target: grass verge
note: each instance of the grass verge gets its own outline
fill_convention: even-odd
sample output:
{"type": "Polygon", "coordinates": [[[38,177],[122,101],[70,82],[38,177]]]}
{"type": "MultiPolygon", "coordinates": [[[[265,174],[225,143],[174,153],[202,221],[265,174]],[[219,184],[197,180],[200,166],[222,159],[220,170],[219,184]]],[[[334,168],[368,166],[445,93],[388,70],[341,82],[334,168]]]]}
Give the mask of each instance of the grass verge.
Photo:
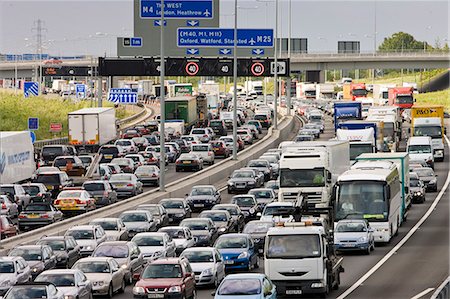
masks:
{"type": "Polygon", "coordinates": [[[415,95],[416,103],[421,104],[443,105],[445,110],[450,112],[450,89],[446,89],[446,90],[434,92],[424,93],[415,95]]]}

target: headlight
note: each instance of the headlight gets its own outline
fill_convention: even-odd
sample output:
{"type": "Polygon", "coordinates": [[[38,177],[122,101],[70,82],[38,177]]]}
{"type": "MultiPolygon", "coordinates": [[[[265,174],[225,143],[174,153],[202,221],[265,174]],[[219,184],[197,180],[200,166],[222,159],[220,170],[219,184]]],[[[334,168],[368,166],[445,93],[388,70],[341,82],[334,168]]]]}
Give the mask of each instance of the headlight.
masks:
{"type": "Polygon", "coordinates": [[[436,179],[434,179],[430,181],[429,184],[433,184],[432,185],[436,184],[436,179]]]}
{"type": "Polygon", "coordinates": [[[183,217],[186,215],[184,214],[177,214],[174,216],[179,217],[183,217]]]}
{"type": "Polygon", "coordinates": [[[229,181],[228,180],[228,185],[231,186],[233,185],[233,182],[229,181]]]}
{"type": "Polygon", "coordinates": [[[0,283],[1,288],[2,287],[7,287],[11,286],[11,282],[10,280],[6,280],[0,283]]]}
{"type": "Polygon", "coordinates": [[[414,195],[419,196],[423,195],[422,194],[421,192],[415,192],[414,195]]]}
{"type": "Polygon", "coordinates": [[[145,289],[142,287],[133,287],[133,294],[136,295],[140,295],[145,294],[145,289]]]}
{"type": "Polygon", "coordinates": [[[226,227],[220,227],[219,230],[219,232],[225,232],[226,231],[226,227]]]}
{"type": "Polygon", "coordinates": [[[65,294],[64,299],[74,299],[76,298],[72,295],[66,295],[65,294]]]}
{"type": "Polygon", "coordinates": [[[181,287],[179,286],[171,286],[168,290],[169,293],[180,293],[181,291],[181,287]]]}
{"type": "Polygon", "coordinates": [[[82,248],[85,250],[93,250],[93,247],[91,246],[86,246],[82,248]]]}
{"type": "Polygon", "coordinates": [[[367,238],[365,237],[361,237],[356,241],[361,242],[366,242],[367,240],[367,238]]]}
{"type": "Polygon", "coordinates": [[[211,276],[213,275],[213,271],[210,267],[210,269],[206,269],[202,271],[202,274],[206,276],[211,276]]]}
{"type": "Polygon", "coordinates": [[[252,214],[256,212],[254,208],[252,208],[248,211],[252,214]]]}
{"type": "Polygon", "coordinates": [[[120,267],[123,269],[128,269],[128,265],[125,264],[120,267]]]}
{"type": "Polygon", "coordinates": [[[241,259],[249,257],[248,256],[248,252],[244,251],[246,252],[242,252],[238,257],[238,259],[241,259]]]}
{"type": "Polygon", "coordinates": [[[249,181],[248,184],[250,185],[254,185],[256,181],[252,180],[254,181],[249,181]]]}
{"type": "Polygon", "coordinates": [[[107,284],[103,281],[94,281],[93,284],[95,286],[104,286],[102,285],[107,284]]]}
{"type": "Polygon", "coordinates": [[[37,268],[33,268],[32,271],[33,272],[35,273],[39,270],[37,268]]]}

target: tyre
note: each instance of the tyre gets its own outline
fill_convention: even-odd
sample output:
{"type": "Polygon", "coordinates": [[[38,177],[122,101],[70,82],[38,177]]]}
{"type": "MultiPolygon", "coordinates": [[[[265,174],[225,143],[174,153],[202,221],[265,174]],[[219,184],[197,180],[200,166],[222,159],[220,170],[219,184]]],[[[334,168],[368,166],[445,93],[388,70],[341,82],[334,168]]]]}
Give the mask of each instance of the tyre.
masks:
{"type": "Polygon", "coordinates": [[[119,293],[124,293],[125,291],[126,285],[125,280],[122,280],[121,287],[119,290],[119,293]]]}
{"type": "Polygon", "coordinates": [[[107,298],[111,298],[109,299],[113,298],[114,292],[113,293],[113,288],[112,284],[110,284],[108,289],[107,298]]]}
{"type": "Polygon", "coordinates": [[[195,289],[194,289],[190,298],[192,299],[196,299],[197,298],[197,294],[195,289]]]}
{"type": "Polygon", "coordinates": [[[258,269],[260,267],[259,262],[259,258],[257,255],[256,260],[254,267],[256,269],[258,269]]]}

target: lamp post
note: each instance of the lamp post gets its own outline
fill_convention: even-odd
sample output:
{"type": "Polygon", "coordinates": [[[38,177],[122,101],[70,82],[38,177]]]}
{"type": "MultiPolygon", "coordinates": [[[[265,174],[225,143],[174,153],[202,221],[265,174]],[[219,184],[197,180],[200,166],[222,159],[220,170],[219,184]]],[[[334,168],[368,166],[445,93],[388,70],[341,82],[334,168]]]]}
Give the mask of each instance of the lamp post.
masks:
{"type": "Polygon", "coordinates": [[[274,57],[275,70],[274,79],[274,98],[275,96],[274,103],[274,129],[277,130],[278,128],[278,118],[277,120],[278,114],[277,115],[278,109],[277,110],[278,103],[278,49],[277,45],[278,33],[278,0],[276,0],[275,3],[275,30],[274,57]]]}
{"type": "Polygon", "coordinates": [[[233,52],[234,50],[233,57],[233,84],[234,88],[233,93],[233,155],[232,159],[237,161],[237,20],[238,4],[237,0],[234,0],[234,33],[233,52]]]}
{"type": "Polygon", "coordinates": [[[165,71],[164,38],[164,0],[161,0],[161,10],[160,43],[160,137],[160,187],[160,191],[165,191],[165,137],[165,88],[164,84],[165,78],[165,71]]]}

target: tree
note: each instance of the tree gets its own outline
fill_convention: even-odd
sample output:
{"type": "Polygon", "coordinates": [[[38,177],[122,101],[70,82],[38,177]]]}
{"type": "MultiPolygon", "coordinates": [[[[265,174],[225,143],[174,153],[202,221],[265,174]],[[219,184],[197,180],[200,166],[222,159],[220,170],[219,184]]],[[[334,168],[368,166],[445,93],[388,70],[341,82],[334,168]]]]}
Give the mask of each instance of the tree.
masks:
{"type": "Polygon", "coordinates": [[[383,43],[379,47],[379,51],[400,51],[417,50],[424,49],[424,42],[418,41],[410,34],[403,32],[397,32],[391,36],[384,39],[383,43]]]}

